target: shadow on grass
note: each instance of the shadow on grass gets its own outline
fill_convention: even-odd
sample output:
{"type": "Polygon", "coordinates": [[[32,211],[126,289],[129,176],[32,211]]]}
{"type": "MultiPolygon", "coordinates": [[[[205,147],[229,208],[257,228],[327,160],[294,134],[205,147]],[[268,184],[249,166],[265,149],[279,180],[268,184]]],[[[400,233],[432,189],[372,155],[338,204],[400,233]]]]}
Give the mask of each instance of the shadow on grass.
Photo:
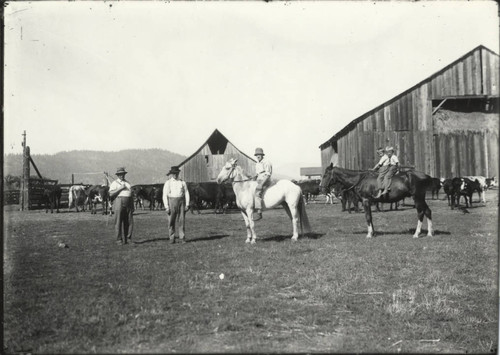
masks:
{"type": "MultiPolygon", "coordinates": [[[[399,235],[414,234],[416,230],[416,228],[411,228],[406,230],[400,231],[387,231],[379,230],[375,229],[375,234],[376,236],[389,235],[399,235]]],[[[451,233],[447,231],[434,230],[434,235],[451,235],[451,233]]],[[[366,235],[368,231],[364,230],[366,231],[356,231],[351,233],[351,234],[360,235],[366,235]]],[[[421,235],[426,234],[427,234],[428,230],[426,229],[422,229],[421,231],[421,235]]]]}
{"type": "MultiPolygon", "coordinates": [[[[291,235],[277,235],[275,236],[260,238],[259,239],[264,242],[269,242],[273,241],[276,242],[280,242],[288,240],[291,240],[291,235]]],[[[326,234],[324,233],[310,233],[308,234],[299,236],[299,241],[302,239],[318,239],[324,236],[326,234]]]]}
{"type": "Polygon", "coordinates": [[[137,240],[132,242],[135,244],[142,244],[155,242],[160,241],[165,242],[169,241],[169,238],[165,238],[167,237],[163,238],[158,238],[143,240],[137,240]]]}
{"type": "Polygon", "coordinates": [[[227,234],[222,234],[220,235],[213,235],[202,237],[197,238],[189,239],[186,240],[187,243],[194,242],[203,241],[207,241],[221,239],[231,236],[227,234]]]}

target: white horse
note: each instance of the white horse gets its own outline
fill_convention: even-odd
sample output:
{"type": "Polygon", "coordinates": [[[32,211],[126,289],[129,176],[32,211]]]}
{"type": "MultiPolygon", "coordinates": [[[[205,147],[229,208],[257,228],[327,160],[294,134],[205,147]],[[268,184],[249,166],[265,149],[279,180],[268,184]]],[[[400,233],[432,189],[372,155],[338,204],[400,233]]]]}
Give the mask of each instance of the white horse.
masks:
{"type": "MultiPolygon", "coordinates": [[[[263,208],[266,209],[272,208],[278,205],[282,205],[292,222],[293,232],[292,241],[297,241],[298,237],[298,224],[300,224],[302,234],[310,232],[310,227],[303,197],[299,186],[287,180],[279,180],[276,184],[269,186],[263,193],[263,208]]],[[[254,208],[254,199],[257,183],[253,178],[246,176],[241,167],[237,165],[237,159],[230,159],[222,169],[217,178],[217,182],[220,184],[228,180],[232,180],[232,184],[236,197],[237,205],[240,209],[246,225],[247,233],[246,243],[254,244],[256,240],[256,235],[252,215],[254,208]]]]}

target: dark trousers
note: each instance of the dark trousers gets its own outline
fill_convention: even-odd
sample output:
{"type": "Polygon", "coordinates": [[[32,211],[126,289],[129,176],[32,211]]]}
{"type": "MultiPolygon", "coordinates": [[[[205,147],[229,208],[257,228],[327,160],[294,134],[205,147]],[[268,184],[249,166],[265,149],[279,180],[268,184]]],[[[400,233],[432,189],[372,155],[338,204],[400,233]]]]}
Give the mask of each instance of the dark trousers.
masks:
{"type": "Polygon", "coordinates": [[[391,189],[389,189],[391,184],[392,178],[395,174],[398,168],[394,165],[391,166],[384,166],[380,167],[379,172],[378,179],[377,177],[378,186],[380,190],[388,191],[391,189]]]}
{"type": "Polygon", "coordinates": [[[168,197],[168,203],[170,211],[170,215],[168,217],[169,221],[169,236],[170,240],[175,239],[175,230],[177,224],[179,236],[181,240],[185,238],[185,197],[168,197]]]}
{"type": "Polygon", "coordinates": [[[117,241],[122,241],[123,243],[127,243],[127,240],[132,238],[133,228],[133,197],[117,197],[114,202],[113,207],[115,214],[115,233],[117,241]]]}

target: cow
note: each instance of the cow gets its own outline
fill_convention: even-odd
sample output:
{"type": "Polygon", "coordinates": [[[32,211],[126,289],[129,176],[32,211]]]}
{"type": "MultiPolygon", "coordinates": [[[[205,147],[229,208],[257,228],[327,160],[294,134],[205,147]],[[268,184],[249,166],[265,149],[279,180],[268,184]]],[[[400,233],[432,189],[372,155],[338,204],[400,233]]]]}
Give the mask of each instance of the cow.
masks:
{"type": "Polygon", "coordinates": [[[480,197],[484,194],[484,192],[478,180],[473,180],[466,178],[461,178],[462,183],[460,186],[460,190],[458,194],[457,195],[457,207],[459,203],[460,196],[464,196],[465,200],[466,207],[472,206],[472,196],[474,192],[477,192],[480,197]],[[467,200],[468,197],[468,202],[467,200]]]}
{"type": "Polygon", "coordinates": [[[143,210],[145,209],[144,202],[144,201],[148,201],[149,203],[150,209],[152,208],[151,203],[152,205],[151,197],[154,186],[155,185],[149,184],[139,184],[131,187],[132,194],[134,201],[136,210],[139,206],[143,210]]]}
{"type": "Polygon", "coordinates": [[[85,186],[81,185],[74,185],[69,188],[68,199],[68,213],[74,205],[76,212],[80,212],[79,205],[81,209],[84,212],[86,203],[87,195],[85,186]]]}
{"type": "Polygon", "coordinates": [[[477,189],[475,190],[478,194],[481,201],[481,202],[486,203],[485,196],[485,191],[492,187],[496,184],[495,179],[496,178],[488,178],[481,176],[464,176],[464,178],[466,178],[472,181],[477,181],[481,190],[477,189]]]}
{"type": "Polygon", "coordinates": [[[62,194],[62,190],[60,186],[58,185],[47,185],[44,187],[43,194],[43,199],[45,206],[46,213],[48,213],[49,205],[50,207],[51,213],[53,213],[54,206],[56,208],[56,212],[59,213],[59,210],[60,202],[62,194]]]}
{"type": "MultiPolygon", "coordinates": [[[[442,182],[443,191],[445,192],[447,198],[448,206],[451,206],[452,198],[452,197],[454,194],[452,180],[454,179],[444,179],[442,182]]],[[[454,197],[453,200],[454,202],[454,197]]]]}
{"type": "Polygon", "coordinates": [[[155,184],[150,191],[149,197],[150,203],[150,210],[160,210],[164,208],[163,197],[163,190],[164,184],[155,184]]]}
{"type": "Polygon", "coordinates": [[[359,203],[361,200],[357,194],[351,189],[344,189],[340,183],[335,183],[337,184],[333,184],[332,191],[331,191],[337,198],[341,200],[342,211],[347,211],[351,214],[351,205],[354,205],[355,212],[359,212],[359,203]]]}
{"type": "Polygon", "coordinates": [[[456,177],[451,179],[445,179],[443,183],[443,189],[447,197],[448,203],[452,210],[456,207],[459,207],[459,201],[461,196],[464,196],[465,200],[466,207],[472,206],[472,195],[475,189],[479,187],[479,184],[466,178],[456,177]]]}
{"type": "Polygon", "coordinates": [[[428,187],[427,191],[430,191],[431,193],[431,198],[434,199],[439,199],[439,192],[442,186],[442,182],[441,179],[437,178],[431,178],[431,182],[428,187]],[[436,197],[436,198],[434,197],[435,195],[436,197]]]}
{"type": "Polygon", "coordinates": [[[90,204],[90,208],[91,214],[97,214],[97,204],[101,203],[102,209],[102,214],[107,216],[108,212],[108,206],[109,208],[109,213],[112,214],[112,207],[110,202],[109,193],[109,186],[93,185],[87,189],[87,200],[90,204]]]}
{"type": "Polygon", "coordinates": [[[226,183],[218,185],[218,194],[216,199],[216,203],[220,205],[224,213],[225,213],[228,208],[231,208],[236,206],[236,196],[233,189],[232,184],[229,184],[226,183]]]}
{"type": "Polygon", "coordinates": [[[320,193],[320,184],[321,180],[317,179],[311,180],[312,179],[309,179],[305,180],[301,180],[296,183],[301,189],[304,197],[306,205],[312,197],[317,197],[320,193]]]}
{"type": "Polygon", "coordinates": [[[195,208],[200,214],[200,208],[204,205],[209,206],[213,206],[215,213],[220,213],[224,212],[222,206],[222,202],[220,199],[222,195],[219,189],[219,184],[216,182],[202,182],[198,183],[189,183],[187,184],[190,195],[190,207],[193,214],[195,208]]]}

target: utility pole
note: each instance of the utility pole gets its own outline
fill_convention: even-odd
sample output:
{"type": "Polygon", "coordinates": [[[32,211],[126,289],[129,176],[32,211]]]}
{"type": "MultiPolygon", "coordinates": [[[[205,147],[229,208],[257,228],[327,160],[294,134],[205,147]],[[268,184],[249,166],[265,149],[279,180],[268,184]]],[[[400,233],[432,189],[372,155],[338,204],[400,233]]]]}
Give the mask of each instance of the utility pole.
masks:
{"type": "Polygon", "coordinates": [[[23,173],[21,183],[22,181],[21,198],[21,212],[25,209],[29,209],[29,188],[30,166],[30,149],[26,143],[26,131],[24,131],[22,135],[23,136],[23,140],[22,144],[23,148],[23,173]]]}

